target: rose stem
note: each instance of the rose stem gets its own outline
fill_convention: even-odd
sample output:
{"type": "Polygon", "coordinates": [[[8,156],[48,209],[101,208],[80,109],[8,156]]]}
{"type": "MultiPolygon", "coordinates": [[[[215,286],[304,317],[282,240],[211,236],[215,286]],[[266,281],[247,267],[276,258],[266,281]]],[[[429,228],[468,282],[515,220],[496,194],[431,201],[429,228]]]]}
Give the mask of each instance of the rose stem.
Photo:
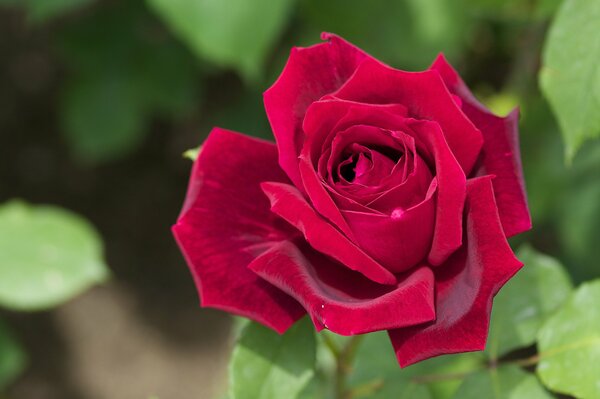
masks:
{"type": "Polygon", "coordinates": [[[351,373],[354,360],[358,349],[363,337],[362,335],[356,335],[351,337],[337,354],[333,353],[336,359],[336,368],[334,378],[335,399],[352,399],[353,393],[347,386],[347,376],[351,373]]]}

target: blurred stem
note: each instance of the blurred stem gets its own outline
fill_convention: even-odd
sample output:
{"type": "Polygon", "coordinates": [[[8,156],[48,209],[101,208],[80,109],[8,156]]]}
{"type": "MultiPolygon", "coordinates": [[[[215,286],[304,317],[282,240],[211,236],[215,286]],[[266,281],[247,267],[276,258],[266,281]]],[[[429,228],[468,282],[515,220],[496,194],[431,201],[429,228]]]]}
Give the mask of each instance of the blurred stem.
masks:
{"type": "Polygon", "coordinates": [[[522,29],[522,35],[513,64],[505,85],[505,88],[521,96],[527,95],[536,85],[537,79],[537,74],[540,63],[540,56],[545,36],[548,26],[548,21],[542,20],[536,20],[535,13],[538,6],[538,0],[529,0],[528,5],[528,21],[522,29]]]}
{"type": "Polygon", "coordinates": [[[417,376],[411,380],[415,383],[419,383],[423,384],[442,381],[462,379],[474,373],[482,370],[493,369],[501,365],[515,365],[521,367],[529,367],[534,366],[540,361],[543,354],[537,354],[526,358],[520,359],[496,362],[494,361],[488,363],[483,367],[464,372],[456,373],[447,373],[433,374],[417,376]]]}
{"type": "MultiPolygon", "coordinates": [[[[350,373],[351,373],[356,354],[363,337],[362,335],[356,335],[351,337],[341,349],[331,352],[334,354],[336,362],[336,367],[334,377],[334,381],[335,399],[353,399],[354,393],[347,385],[347,380],[350,373]]],[[[334,345],[330,347],[328,343],[328,339],[324,339],[326,344],[330,349],[338,347],[334,345]]]]}
{"type": "Polygon", "coordinates": [[[505,85],[508,90],[522,96],[526,95],[531,92],[532,87],[535,87],[537,80],[537,74],[540,63],[540,55],[543,42],[547,28],[547,21],[531,21],[523,30],[523,35],[509,75],[505,85]]]}
{"type": "Polygon", "coordinates": [[[384,379],[376,379],[357,386],[352,389],[350,393],[350,397],[354,398],[369,397],[375,393],[384,386],[384,379]]]}

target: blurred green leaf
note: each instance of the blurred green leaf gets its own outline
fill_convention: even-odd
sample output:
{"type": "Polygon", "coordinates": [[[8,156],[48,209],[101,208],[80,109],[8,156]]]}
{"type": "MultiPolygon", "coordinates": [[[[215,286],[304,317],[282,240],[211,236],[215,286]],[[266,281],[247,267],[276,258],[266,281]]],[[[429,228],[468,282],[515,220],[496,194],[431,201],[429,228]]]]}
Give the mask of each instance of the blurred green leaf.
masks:
{"type": "Polygon", "coordinates": [[[294,0],[148,0],[149,5],[156,11],[180,38],[190,46],[200,57],[208,59],[222,66],[235,68],[248,80],[256,80],[261,77],[264,61],[287,22],[294,0]]]}
{"type": "Polygon", "coordinates": [[[122,156],[130,152],[140,143],[144,136],[144,104],[138,100],[137,89],[132,81],[119,74],[105,74],[97,76],[84,76],[79,79],[73,79],[66,87],[63,99],[63,105],[61,110],[65,132],[69,143],[79,157],[91,162],[103,161],[122,156]]]}
{"type": "Polygon", "coordinates": [[[95,0],[25,0],[27,4],[28,12],[30,20],[37,23],[46,21],[47,20],[69,11],[82,7],[93,2],[95,0]]]}
{"type": "Polygon", "coordinates": [[[521,247],[517,253],[517,257],[524,263],[524,267],[504,286],[494,299],[490,329],[486,350],[487,354],[493,361],[513,350],[531,345],[535,342],[538,330],[547,317],[555,311],[568,297],[572,291],[573,287],[568,275],[559,262],[552,258],[536,251],[530,246],[526,245],[521,247]]]}
{"type": "Polygon", "coordinates": [[[568,301],[560,308],[558,312],[545,323],[538,334],[538,347],[540,354],[540,361],[537,367],[537,373],[544,384],[554,391],[571,395],[579,398],[590,399],[600,398],[600,279],[592,282],[582,284],[568,301]]]}
{"type": "Polygon", "coordinates": [[[479,399],[483,398],[490,399],[550,399],[554,397],[544,389],[539,382],[534,374],[528,373],[515,366],[502,366],[498,368],[494,368],[478,372],[471,375],[466,378],[456,393],[454,399],[479,399]]]}
{"type": "Polygon", "coordinates": [[[562,0],[538,0],[534,1],[512,0],[464,0],[466,6],[470,12],[482,15],[486,17],[516,20],[529,20],[532,18],[541,19],[551,17],[559,6],[562,0]]]}
{"type": "Polygon", "coordinates": [[[25,354],[19,345],[13,337],[4,323],[0,321],[0,393],[24,370],[26,363],[26,358],[25,354]]]}
{"type": "MultiPolygon", "coordinates": [[[[600,158],[592,165],[597,171],[585,179],[576,179],[572,176],[570,177],[576,181],[564,192],[563,200],[559,212],[558,235],[570,260],[574,264],[573,268],[580,278],[586,279],[600,277],[600,269],[597,264],[600,257],[600,245],[598,245],[598,237],[600,237],[600,170],[600,158]]],[[[577,163],[577,170],[581,170],[582,165],[577,163]]],[[[600,145],[596,146],[600,150],[600,145]]],[[[581,151],[579,155],[585,151],[581,151]]]]}
{"type": "Polygon", "coordinates": [[[560,6],[563,0],[538,0],[535,2],[536,6],[536,16],[544,18],[553,16],[560,6]]]}
{"type": "Polygon", "coordinates": [[[200,87],[194,58],[169,37],[136,3],[110,5],[68,27],[62,34],[60,44],[63,53],[73,73],[67,82],[62,99],[61,114],[63,127],[69,143],[77,156],[85,161],[94,162],[107,161],[124,156],[136,148],[144,138],[150,118],[157,116],[177,118],[192,110],[200,87]]]}
{"type": "Polygon", "coordinates": [[[473,353],[441,356],[423,361],[405,368],[401,369],[398,363],[392,346],[387,333],[383,332],[378,332],[365,335],[357,353],[353,372],[350,376],[351,386],[356,387],[378,380],[383,380],[381,388],[371,398],[379,398],[384,399],[395,397],[404,392],[410,392],[413,396],[401,396],[408,398],[425,398],[446,399],[451,397],[460,384],[460,379],[443,380],[432,382],[422,382],[423,376],[428,381],[427,377],[440,374],[468,372],[481,368],[482,358],[481,353],[473,353]]]}
{"type": "Polygon", "coordinates": [[[303,34],[304,45],[317,42],[318,33],[322,31],[335,32],[387,63],[403,68],[412,69],[422,69],[428,66],[440,51],[454,61],[468,40],[472,23],[457,3],[440,0],[410,0],[400,1],[372,0],[368,2],[361,0],[303,0],[301,4],[300,14],[303,18],[305,32],[303,34]]]}
{"type": "Polygon", "coordinates": [[[565,0],[558,12],[547,37],[543,55],[543,65],[539,77],[542,90],[551,104],[560,124],[562,133],[566,143],[567,159],[572,160],[576,152],[585,140],[600,137],[600,71],[600,36],[598,32],[598,21],[600,21],[600,1],[596,0],[585,1],[575,0],[565,0]]]}
{"type": "Polygon", "coordinates": [[[2,5],[21,6],[26,8],[29,20],[34,23],[41,23],[53,18],[82,7],[91,3],[95,0],[0,0],[0,6],[2,5]]]}
{"type": "Polygon", "coordinates": [[[232,399],[267,399],[296,398],[312,377],[314,373],[316,354],[316,340],[313,325],[307,316],[295,324],[285,334],[281,335],[257,323],[252,322],[243,328],[240,338],[233,352],[230,364],[230,387],[229,394],[232,399]]]}
{"type": "Polygon", "coordinates": [[[0,206],[0,305],[11,309],[30,311],[50,308],[69,300],[94,284],[102,282],[108,277],[108,272],[102,256],[102,244],[97,232],[88,222],[79,216],[61,208],[50,206],[31,206],[19,201],[12,201],[0,206]]]}
{"type": "Polygon", "coordinates": [[[543,223],[555,223],[559,205],[563,206],[561,196],[567,189],[568,180],[566,176],[568,172],[565,163],[561,161],[564,149],[557,124],[547,102],[538,94],[524,104],[523,116],[520,122],[520,133],[521,149],[529,206],[533,220],[534,232],[543,223]]]}

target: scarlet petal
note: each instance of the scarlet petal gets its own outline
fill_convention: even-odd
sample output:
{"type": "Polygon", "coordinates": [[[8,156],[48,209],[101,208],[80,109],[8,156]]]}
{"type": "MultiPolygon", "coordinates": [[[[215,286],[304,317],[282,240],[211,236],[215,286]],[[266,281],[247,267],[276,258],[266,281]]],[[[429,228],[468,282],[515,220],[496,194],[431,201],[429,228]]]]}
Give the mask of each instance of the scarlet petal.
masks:
{"type": "Polygon", "coordinates": [[[424,259],[431,246],[431,238],[433,234],[435,217],[435,202],[432,196],[436,189],[432,189],[425,199],[420,203],[406,210],[397,209],[389,215],[349,211],[342,211],[345,217],[354,232],[357,244],[365,251],[389,270],[395,273],[403,272],[414,266],[424,259]]]}
{"type": "Polygon", "coordinates": [[[483,350],[486,342],[493,297],[506,282],[521,268],[522,264],[516,259],[505,238],[495,204],[491,178],[489,176],[469,180],[467,187],[465,244],[444,265],[435,269],[436,321],[419,326],[390,330],[389,334],[401,367],[438,355],[478,350],[483,350]]]}
{"type": "Polygon", "coordinates": [[[269,182],[262,185],[263,190],[271,202],[271,208],[274,213],[280,216],[303,233],[306,239],[314,249],[332,257],[351,269],[359,272],[368,278],[381,284],[396,284],[396,277],[361,250],[337,229],[321,217],[315,211],[296,188],[287,184],[269,182]]]}
{"type": "Polygon", "coordinates": [[[398,103],[407,106],[409,113],[419,119],[433,120],[439,123],[450,147],[456,158],[466,174],[470,172],[479,154],[483,140],[480,132],[458,107],[439,75],[436,71],[412,72],[407,72],[391,68],[373,59],[367,59],[359,65],[354,74],[334,95],[339,98],[368,103],[383,104],[398,103]]]}
{"type": "Polygon", "coordinates": [[[267,180],[284,182],[288,180],[277,164],[277,150],[274,144],[215,127],[208,137],[194,165],[184,207],[173,231],[186,259],[200,293],[202,306],[213,307],[251,318],[282,333],[306,312],[294,299],[261,278],[246,267],[250,262],[279,242],[299,234],[270,212],[269,203],[260,189],[260,182],[267,180]]]}
{"type": "Polygon", "coordinates": [[[436,266],[442,264],[462,243],[462,223],[463,208],[466,195],[466,179],[464,173],[451,151],[438,124],[434,122],[422,121],[417,121],[410,124],[411,128],[415,131],[416,137],[424,143],[435,161],[437,182],[438,182],[436,218],[432,245],[428,257],[429,263],[436,266]]]}
{"type": "Polygon", "coordinates": [[[474,172],[478,175],[491,174],[497,176],[493,181],[493,185],[500,216],[505,234],[509,237],[531,229],[531,219],[527,204],[527,200],[520,155],[518,132],[518,110],[514,110],[504,119],[493,114],[477,101],[458,74],[441,54],[430,68],[439,72],[449,90],[459,96],[462,100],[462,108],[465,113],[482,132],[484,138],[482,166],[474,172]]]}
{"type": "Polygon", "coordinates": [[[429,268],[421,267],[403,276],[398,284],[384,286],[373,283],[358,273],[351,271],[334,261],[304,245],[297,246],[290,242],[283,242],[278,246],[272,248],[254,261],[249,267],[259,275],[298,300],[307,310],[318,330],[325,328],[342,335],[352,335],[387,329],[414,325],[430,321],[435,318],[435,311],[433,307],[433,274],[429,268]]]}
{"type": "Polygon", "coordinates": [[[264,94],[264,103],[268,118],[276,139],[279,152],[279,161],[280,165],[297,187],[302,187],[297,162],[304,137],[302,129],[302,121],[307,108],[313,102],[340,87],[354,72],[359,63],[370,56],[339,37],[331,34],[323,34],[322,38],[328,42],[305,48],[294,48],[282,73],[276,82],[264,94]]]}
{"type": "Polygon", "coordinates": [[[301,177],[303,181],[303,186],[311,200],[314,207],[319,213],[325,217],[340,229],[347,236],[353,239],[353,234],[351,230],[336,204],[323,185],[324,181],[317,174],[315,169],[305,157],[301,156],[298,161],[301,177]]]}

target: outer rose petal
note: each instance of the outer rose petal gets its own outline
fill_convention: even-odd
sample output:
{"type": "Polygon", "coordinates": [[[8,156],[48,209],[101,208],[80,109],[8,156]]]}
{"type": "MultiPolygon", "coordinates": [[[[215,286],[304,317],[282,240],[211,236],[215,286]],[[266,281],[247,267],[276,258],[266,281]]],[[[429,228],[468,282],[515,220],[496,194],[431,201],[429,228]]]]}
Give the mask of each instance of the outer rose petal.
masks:
{"type": "Polygon", "coordinates": [[[464,114],[455,102],[439,75],[436,71],[408,72],[394,69],[383,64],[374,59],[367,59],[359,65],[352,77],[332,95],[340,98],[368,103],[384,104],[399,103],[407,106],[410,114],[418,119],[432,120],[438,122],[454,155],[467,175],[470,172],[478,157],[483,140],[480,132],[464,114]]]}
{"type": "Polygon", "coordinates": [[[260,182],[265,180],[288,181],[284,173],[277,165],[277,150],[274,144],[215,127],[204,144],[200,154],[194,165],[184,208],[173,231],[190,268],[200,293],[202,306],[213,307],[251,318],[279,332],[283,332],[305,313],[302,307],[292,298],[256,275],[246,267],[255,258],[282,240],[293,238],[297,233],[269,211],[269,203],[260,189],[260,182]]]}
{"type": "Polygon", "coordinates": [[[342,335],[351,335],[418,324],[435,319],[433,283],[433,274],[429,268],[421,267],[404,275],[398,284],[391,286],[381,286],[370,281],[358,273],[351,271],[304,244],[299,247],[290,242],[282,242],[278,247],[274,247],[256,259],[249,267],[262,277],[297,299],[307,310],[318,330],[325,328],[342,335]]]}
{"type": "Polygon", "coordinates": [[[458,74],[441,53],[430,68],[439,72],[449,90],[459,96],[463,100],[462,108],[465,113],[482,132],[484,139],[482,163],[480,169],[475,171],[477,175],[492,174],[496,176],[493,183],[501,221],[505,234],[509,237],[531,229],[531,218],[529,213],[521,163],[518,134],[518,110],[514,110],[507,117],[503,118],[494,115],[476,100],[458,74]]]}
{"type": "Polygon", "coordinates": [[[297,187],[302,187],[298,167],[297,160],[304,138],[304,134],[302,130],[302,122],[306,110],[310,104],[323,96],[336,90],[352,75],[360,62],[370,56],[341,38],[332,34],[324,33],[321,38],[327,42],[305,48],[293,48],[287,63],[282,73],[278,79],[264,94],[264,102],[267,115],[276,139],[279,152],[279,164],[297,187]]]}
{"type": "Polygon", "coordinates": [[[396,284],[396,277],[370,257],[333,226],[320,216],[316,212],[295,187],[287,184],[269,182],[262,185],[263,190],[271,202],[271,210],[301,231],[306,239],[314,249],[332,257],[351,269],[359,272],[373,281],[383,284],[396,284]]]}
{"type": "Polygon", "coordinates": [[[436,312],[437,316],[436,321],[419,326],[390,330],[389,332],[399,363],[403,367],[437,355],[478,350],[483,350],[487,339],[489,321],[493,297],[505,283],[523,266],[515,257],[507,242],[502,229],[495,204],[491,178],[488,176],[469,180],[467,187],[465,244],[443,266],[435,269],[436,312]]]}

